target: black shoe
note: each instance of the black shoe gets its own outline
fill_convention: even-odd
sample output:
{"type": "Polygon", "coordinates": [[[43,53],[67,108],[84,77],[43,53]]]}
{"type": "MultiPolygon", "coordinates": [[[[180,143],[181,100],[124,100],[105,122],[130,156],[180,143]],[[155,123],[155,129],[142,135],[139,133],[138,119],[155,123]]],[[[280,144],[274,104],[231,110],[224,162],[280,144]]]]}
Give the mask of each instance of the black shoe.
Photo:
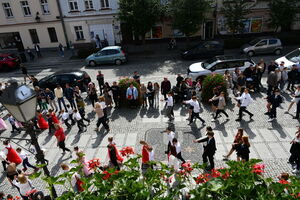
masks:
{"type": "Polygon", "coordinates": [[[165,154],[169,154],[169,152],[167,151],[165,151],[165,154]]]}
{"type": "Polygon", "coordinates": [[[300,117],[293,117],[293,119],[298,119],[300,117]]]}
{"type": "Polygon", "coordinates": [[[267,112],[263,114],[268,115],[271,114],[269,113],[271,112],[267,112]]]}
{"type": "Polygon", "coordinates": [[[250,120],[252,120],[252,117],[255,115],[251,114],[250,116],[250,120]]]}
{"type": "Polygon", "coordinates": [[[189,125],[193,124],[191,123],[191,122],[187,124],[189,125]]]}
{"type": "Polygon", "coordinates": [[[234,121],[241,121],[243,119],[239,119],[239,118],[234,121]]]}

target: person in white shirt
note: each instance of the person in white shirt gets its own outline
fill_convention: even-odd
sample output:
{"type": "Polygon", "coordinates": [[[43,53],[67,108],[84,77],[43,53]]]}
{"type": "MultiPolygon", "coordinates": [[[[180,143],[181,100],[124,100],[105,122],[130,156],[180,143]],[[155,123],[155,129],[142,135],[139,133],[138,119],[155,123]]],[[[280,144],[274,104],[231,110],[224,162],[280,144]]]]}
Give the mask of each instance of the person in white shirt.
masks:
{"type": "MultiPolygon", "coordinates": [[[[295,103],[297,105],[300,100],[300,85],[298,85],[296,91],[295,90],[294,94],[292,94],[293,99],[292,100],[289,106],[287,111],[285,112],[288,113],[289,113],[290,110],[295,103]]],[[[296,108],[295,111],[296,113],[296,108]]]]}
{"type": "Polygon", "coordinates": [[[34,188],[32,184],[31,180],[27,179],[27,178],[24,174],[20,174],[17,176],[17,180],[15,179],[12,181],[13,185],[17,187],[22,198],[24,199],[28,199],[28,196],[27,198],[26,193],[30,191],[34,188]]]}
{"type": "Polygon", "coordinates": [[[24,172],[27,171],[28,168],[27,167],[33,168],[36,172],[38,169],[38,168],[29,163],[29,157],[28,159],[29,154],[28,154],[20,148],[18,147],[16,150],[19,155],[22,159],[23,160],[22,165],[23,163],[23,169],[22,169],[24,172]]]}
{"type": "Polygon", "coordinates": [[[201,121],[204,126],[205,124],[205,120],[204,120],[199,116],[200,110],[200,106],[196,96],[193,96],[191,100],[185,101],[183,101],[183,103],[188,104],[190,104],[193,108],[192,114],[190,120],[189,124],[187,125],[191,125],[193,123],[193,119],[196,117],[197,118],[201,121]]]}
{"type": "MultiPolygon", "coordinates": [[[[70,182],[72,187],[75,193],[76,192],[81,192],[82,190],[82,186],[79,184],[83,181],[81,181],[81,177],[79,173],[78,172],[74,172],[71,177],[71,178],[70,182]]],[[[61,167],[64,173],[67,172],[68,172],[73,168],[71,168],[66,164],[61,164],[61,167]]]]}
{"type": "Polygon", "coordinates": [[[60,111],[60,115],[63,122],[64,122],[68,129],[72,128],[71,127],[71,126],[68,121],[69,121],[70,117],[69,118],[69,113],[67,112],[63,109],[60,111]]]}
{"type": "Polygon", "coordinates": [[[252,120],[253,114],[247,110],[247,106],[253,102],[253,100],[249,93],[249,90],[246,88],[241,96],[236,98],[236,100],[240,101],[239,116],[239,118],[235,120],[237,121],[241,121],[242,120],[242,116],[243,112],[245,112],[250,116],[250,120],[252,120]]]}
{"type": "MultiPolygon", "coordinates": [[[[83,123],[83,122],[82,118],[80,114],[77,110],[78,109],[74,109],[73,114],[73,120],[77,122],[77,127],[78,125],[79,132],[83,132],[84,131],[84,128],[88,127],[83,123]]],[[[86,131],[86,128],[85,130],[86,131]]]]}
{"type": "Polygon", "coordinates": [[[170,121],[174,119],[173,104],[174,104],[172,94],[170,91],[167,95],[166,104],[167,108],[166,109],[166,114],[169,119],[169,121],[170,121]]]}
{"type": "Polygon", "coordinates": [[[177,158],[182,161],[182,164],[186,162],[182,157],[181,152],[181,148],[180,144],[177,139],[178,138],[173,138],[172,143],[171,150],[171,154],[177,158]]]}
{"type": "Polygon", "coordinates": [[[71,118],[72,124],[73,126],[75,123],[74,119],[73,118],[73,109],[72,108],[68,103],[66,107],[67,107],[67,108],[66,112],[67,111],[69,115],[70,120],[71,118]]]}
{"type": "Polygon", "coordinates": [[[168,128],[164,131],[163,132],[167,133],[168,137],[167,135],[168,139],[168,142],[167,151],[164,152],[167,154],[169,154],[171,150],[171,148],[172,142],[175,137],[175,134],[170,127],[166,127],[168,128]]]}
{"type": "Polygon", "coordinates": [[[57,99],[59,106],[60,110],[62,110],[62,107],[61,105],[62,103],[65,109],[66,110],[67,110],[63,95],[63,90],[60,85],[56,85],[58,86],[54,89],[54,93],[57,98],[57,99]]]}

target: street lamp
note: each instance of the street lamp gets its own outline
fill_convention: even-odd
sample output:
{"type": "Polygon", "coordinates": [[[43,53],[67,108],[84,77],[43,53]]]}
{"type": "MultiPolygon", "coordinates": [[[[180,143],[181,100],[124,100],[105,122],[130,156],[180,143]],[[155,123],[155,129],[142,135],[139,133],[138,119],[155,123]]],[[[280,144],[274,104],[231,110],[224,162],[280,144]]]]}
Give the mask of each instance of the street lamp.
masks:
{"type": "MultiPolygon", "coordinates": [[[[26,85],[18,85],[17,81],[12,81],[8,87],[3,90],[0,97],[0,101],[2,104],[15,119],[21,122],[25,122],[26,132],[31,136],[31,141],[35,148],[37,153],[36,156],[38,162],[42,163],[45,175],[49,177],[50,173],[48,169],[45,161],[44,154],[39,145],[37,137],[32,124],[30,120],[34,118],[36,114],[37,100],[35,91],[26,85]]],[[[55,199],[57,196],[55,189],[53,185],[51,184],[52,194],[55,199]]]]}

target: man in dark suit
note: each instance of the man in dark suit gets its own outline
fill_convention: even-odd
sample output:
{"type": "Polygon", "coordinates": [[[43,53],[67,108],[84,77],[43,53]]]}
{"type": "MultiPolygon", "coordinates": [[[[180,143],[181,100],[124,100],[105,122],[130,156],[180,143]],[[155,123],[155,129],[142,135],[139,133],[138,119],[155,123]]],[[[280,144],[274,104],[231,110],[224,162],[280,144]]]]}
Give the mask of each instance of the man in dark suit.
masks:
{"type": "Polygon", "coordinates": [[[278,108],[283,101],[283,97],[280,95],[280,91],[279,89],[275,89],[274,94],[270,95],[267,97],[267,101],[271,104],[271,108],[269,116],[270,116],[269,122],[274,121],[272,120],[276,119],[277,115],[277,110],[276,112],[277,106],[278,108]]]}
{"type": "Polygon", "coordinates": [[[203,161],[203,163],[207,163],[209,159],[210,166],[209,168],[207,167],[208,170],[210,170],[214,169],[214,155],[217,149],[216,150],[216,145],[214,137],[214,132],[213,132],[211,127],[207,127],[207,137],[203,138],[200,138],[196,140],[193,140],[194,143],[200,143],[205,142],[207,143],[203,145],[204,149],[204,151],[202,155],[203,161]]]}

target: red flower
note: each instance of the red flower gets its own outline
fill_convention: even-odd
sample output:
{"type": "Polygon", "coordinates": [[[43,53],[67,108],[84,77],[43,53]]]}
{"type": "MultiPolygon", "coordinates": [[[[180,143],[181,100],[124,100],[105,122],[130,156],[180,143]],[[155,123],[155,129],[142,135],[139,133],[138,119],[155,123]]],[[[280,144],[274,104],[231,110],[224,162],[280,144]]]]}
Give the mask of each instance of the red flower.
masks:
{"type": "Polygon", "coordinates": [[[128,146],[123,148],[120,150],[121,155],[124,156],[131,155],[129,154],[134,154],[134,151],[132,147],[128,146]]]}
{"type": "Polygon", "coordinates": [[[265,172],[264,169],[265,169],[265,165],[263,164],[257,164],[253,165],[252,169],[253,167],[252,173],[256,173],[256,174],[260,175],[265,172]]]}
{"type": "Polygon", "coordinates": [[[101,162],[100,164],[100,159],[93,159],[89,161],[88,162],[88,166],[89,170],[92,170],[100,166],[101,162]]]}
{"type": "Polygon", "coordinates": [[[208,174],[204,174],[203,176],[203,174],[199,174],[195,181],[197,184],[204,183],[205,183],[209,180],[208,177],[209,175],[208,174]]]}
{"type": "Polygon", "coordinates": [[[106,175],[101,178],[104,180],[106,180],[110,178],[111,177],[111,173],[110,173],[107,171],[103,171],[102,175],[103,174],[106,175]]]}
{"type": "Polygon", "coordinates": [[[278,183],[283,184],[290,184],[290,182],[286,180],[281,179],[281,180],[278,181],[278,183]]]}
{"type": "Polygon", "coordinates": [[[32,194],[36,193],[38,191],[35,189],[33,189],[31,190],[25,193],[27,194],[24,196],[30,196],[32,194]]]}
{"type": "Polygon", "coordinates": [[[212,169],[211,172],[211,176],[215,178],[222,176],[221,175],[221,173],[215,169],[212,169]]]}
{"type": "Polygon", "coordinates": [[[230,174],[227,170],[225,173],[220,176],[224,179],[228,179],[230,176],[230,174]]]}
{"type": "Polygon", "coordinates": [[[185,171],[185,172],[189,173],[194,169],[191,167],[191,163],[189,162],[185,162],[187,163],[182,164],[182,166],[185,171]]]}

